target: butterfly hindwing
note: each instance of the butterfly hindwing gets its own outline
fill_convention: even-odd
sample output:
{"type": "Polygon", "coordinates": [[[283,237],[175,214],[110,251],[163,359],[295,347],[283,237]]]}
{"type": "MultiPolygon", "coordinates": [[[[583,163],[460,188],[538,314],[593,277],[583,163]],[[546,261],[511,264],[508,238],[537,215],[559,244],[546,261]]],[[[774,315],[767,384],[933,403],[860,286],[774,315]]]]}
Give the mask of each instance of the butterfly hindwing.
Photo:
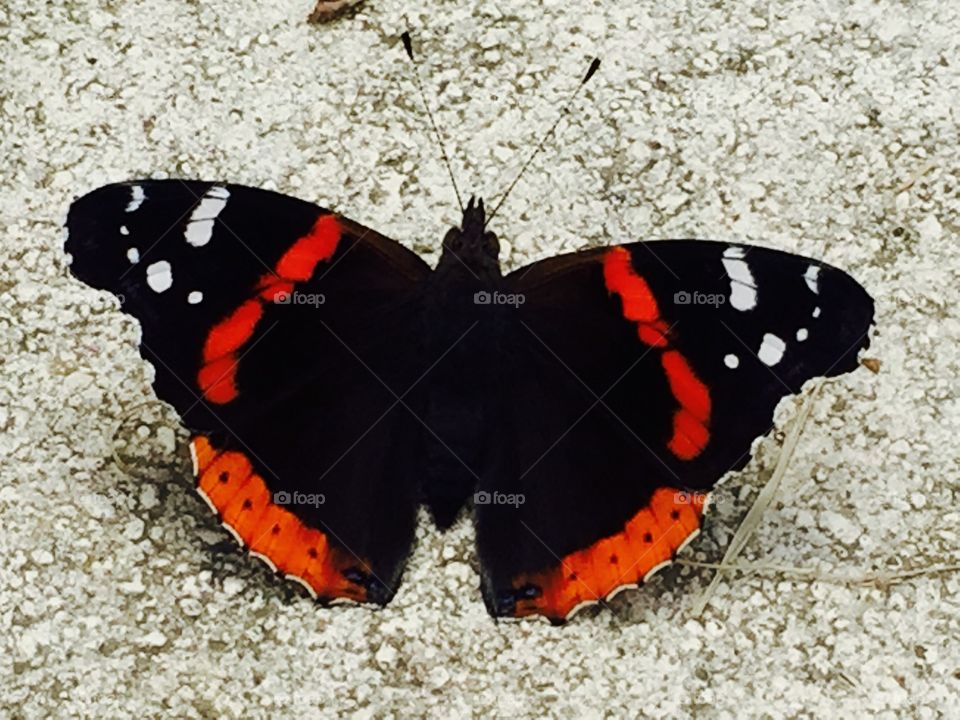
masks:
{"type": "Polygon", "coordinates": [[[770,430],[776,403],[811,378],[852,371],[872,320],[873,304],[866,292],[845,273],[821,263],[773,250],[700,241],[665,241],[618,246],[553,258],[517,271],[505,278],[505,290],[525,298],[507,332],[510,360],[500,367],[502,432],[497,435],[482,491],[523,498],[522,504],[477,504],[478,543],[485,570],[484,593],[492,612],[509,615],[537,612],[562,620],[578,606],[635,584],[668,560],[698,528],[705,495],[724,474],[747,463],[752,441],[770,430]]]}
{"type": "Polygon", "coordinates": [[[199,490],[239,540],[283,573],[296,578],[318,595],[384,602],[393,592],[412,540],[415,512],[417,431],[398,400],[421,372],[416,332],[421,281],[430,270],[413,252],[359,225],[304,201],[262,190],[207,182],[140,181],[103,187],[76,201],[68,215],[66,248],[72,257],[71,271],[87,283],[120,296],[123,309],[141,321],[141,353],[154,365],[156,394],[173,405],[194,434],[191,444],[199,490]]]}

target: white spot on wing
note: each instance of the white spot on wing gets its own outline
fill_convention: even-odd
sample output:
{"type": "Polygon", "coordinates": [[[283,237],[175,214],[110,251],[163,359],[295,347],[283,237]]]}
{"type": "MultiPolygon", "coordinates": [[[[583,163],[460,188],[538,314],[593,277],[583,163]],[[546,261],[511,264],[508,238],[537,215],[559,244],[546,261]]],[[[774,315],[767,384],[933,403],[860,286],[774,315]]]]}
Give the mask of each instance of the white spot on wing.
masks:
{"type": "Polygon", "coordinates": [[[753,309],[756,305],[756,290],[752,287],[736,282],[731,282],[731,293],[730,300],[733,307],[738,310],[745,311],[753,309]]]}
{"type": "Polygon", "coordinates": [[[121,235],[125,236],[129,235],[129,230],[126,225],[121,225],[119,230],[121,235]]]}
{"type": "Polygon", "coordinates": [[[173,284],[172,268],[169,262],[165,261],[158,261],[148,266],[146,270],[146,277],[148,286],[157,293],[161,293],[169,289],[173,284]]]}
{"type": "Polygon", "coordinates": [[[136,247],[132,247],[127,250],[126,255],[129,261],[134,264],[140,261],[140,257],[139,252],[136,247]]]}
{"type": "Polygon", "coordinates": [[[215,220],[226,206],[230,191],[221,186],[213,186],[206,193],[191,215],[184,234],[186,241],[194,247],[202,247],[210,241],[213,232],[215,220]]]}
{"type": "Polygon", "coordinates": [[[786,348],[785,342],[777,336],[770,333],[765,333],[758,354],[759,359],[768,366],[775,366],[782,358],[786,348]]]}
{"type": "Polygon", "coordinates": [[[797,330],[796,339],[801,342],[805,341],[809,335],[807,328],[801,328],[797,330]]]}
{"type": "Polygon", "coordinates": [[[197,304],[201,302],[203,298],[203,293],[199,291],[193,291],[188,294],[187,300],[189,304],[197,304]]]}
{"type": "Polygon", "coordinates": [[[199,221],[191,221],[186,228],[184,236],[187,242],[194,247],[200,247],[208,243],[212,236],[214,220],[201,220],[199,221]]]}
{"type": "Polygon", "coordinates": [[[819,318],[821,314],[821,309],[819,306],[815,307],[812,313],[812,317],[815,318],[819,318]]]}
{"type": "Polygon", "coordinates": [[[229,194],[224,188],[222,193],[215,192],[219,189],[214,187],[207,192],[202,199],[191,215],[191,220],[209,220],[216,219],[225,207],[229,194]]]}
{"type": "Polygon", "coordinates": [[[739,359],[737,355],[730,353],[732,354],[727,354],[724,358],[724,362],[727,367],[731,369],[736,369],[739,365],[739,359]]]}
{"type": "Polygon", "coordinates": [[[752,310],[756,305],[757,295],[754,279],[747,263],[744,259],[745,253],[742,248],[734,247],[729,247],[724,251],[722,262],[726,272],[731,282],[731,305],[736,309],[742,311],[752,310]]]}
{"type": "Polygon", "coordinates": [[[131,198],[125,210],[128,214],[134,212],[140,208],[146,197],[143,188],[138,185],[133,185],[131,188],[131,198]]]}
{"type": "Polygon", "coordinates": [[[809,265],[803,277],[809,289],[814,293],[819,293],[818,278],[821,269],[819,266],[809,265]]]}

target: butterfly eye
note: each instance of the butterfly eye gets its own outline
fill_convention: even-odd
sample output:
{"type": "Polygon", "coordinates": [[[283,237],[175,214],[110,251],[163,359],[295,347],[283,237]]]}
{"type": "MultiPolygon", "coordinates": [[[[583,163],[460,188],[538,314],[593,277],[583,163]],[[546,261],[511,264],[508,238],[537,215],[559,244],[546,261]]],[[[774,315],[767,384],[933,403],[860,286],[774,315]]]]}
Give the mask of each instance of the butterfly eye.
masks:
{"type": "Polygon", "coordinates": [[[442,243],[444,247],[448,247],[455,250],[459,248],[461,244],[461,231],[457,228],[451,228],[446,234],[442,243]]]}

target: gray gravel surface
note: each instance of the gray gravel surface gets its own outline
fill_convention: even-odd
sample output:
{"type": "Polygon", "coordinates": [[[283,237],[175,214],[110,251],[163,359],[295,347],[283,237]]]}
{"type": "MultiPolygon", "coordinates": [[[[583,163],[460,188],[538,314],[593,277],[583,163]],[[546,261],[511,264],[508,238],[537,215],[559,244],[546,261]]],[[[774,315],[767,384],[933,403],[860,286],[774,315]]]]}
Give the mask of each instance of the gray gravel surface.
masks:
{"type": "MultiPolygon", "coordinates": [[[[942,571],[891,583],[854,584],[833,579],[959,563],[960,156],[958,142],[960,6],[952,0],[616,3],[368,0],[358,11],[325,26],[307,26],[310,1],[158,0],[45,3],[11,0],[0,7],[0,623],[0,717],[596,716],[707,717],[960,716],[960,574],[942,571]],[[472,528],[465,520],[444,536],[422,522],[403,587],[388,609],[321,608],[254,561],[224,547],[226,535],[191,488],[184,432],[149,387],[153,369],[137,355],[138,326],[110,298],[69,278],[61,248],[63,219],[72,198],[107,182],[146,176],[205,177],[277,189],[343,212],[436,260],[440,237],[459,215],[397,35],[408,24],[417,39],[425,85],[447,135],[461,186],[488,197],[504,188],[596,53],[605,63],[495,222],[507,267],[578,247],[646,238],[692,236],[751,242],[819,257],[854,274],[878,300],[871,355],[881,360],[880,373],[861,370],[823,387],[779,493],[745,552],[742,562],[815,569],[819,581],[773,572],[727,577],[700,618],[690,611],[711,577],[707,570],[675,566],[639,591],[619,595],[609,611],[588,611],[562,629],[536,621],[493,624],[479,599],[472,528]]],[[[791,398],[778,408],[778,427],[745,470],[726,479],[727,496],[684,558],[717,561],[776,456],[783,432],[802,401],[791,398]]]]}

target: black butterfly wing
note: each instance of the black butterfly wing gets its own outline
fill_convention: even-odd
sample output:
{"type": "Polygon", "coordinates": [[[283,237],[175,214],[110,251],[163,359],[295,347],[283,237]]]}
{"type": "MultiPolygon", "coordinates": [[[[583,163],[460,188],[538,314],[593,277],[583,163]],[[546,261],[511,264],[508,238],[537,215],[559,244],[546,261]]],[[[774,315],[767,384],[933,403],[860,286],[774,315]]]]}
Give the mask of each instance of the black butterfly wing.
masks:
{"type": "Polygon", "coordinates": [[[495,416],[504,418],[484,478],[485,504],[477,504],[478,546],[485,571],[484,594],[492,613],[506,615],[540,613],[559,621],[579,607],[636,584],[666,562],[699,528],[705,494],[724,474],[747,463],[752,441],[770,430],[776,403],[811,378],[849,373],[864,346],[873,314],[873,301],[850,276],[825,264],[773,250],[700,241],[663,241],[600,249],[549,259],[507,276],[505,289],[524,298],[504,335],[509,352],[498,373],[504,401],[495,416]]]}
{"type": "Polygon", "coordinates": [[[88,284],[118,294],[122,309],[138,319],[142,328],[141,353],[154,365],[157,396],[171,403],[194,434],[191,445],[199,491],[241,543],[282,573],[296,579],[317,596],[386,602],[394,592],[414,535],[418,433],[400,399],[422,371],[417,329],[421,283],[430,270],[412,251],[355,223],[306,202],[271,192],[229,184],[147,180],[106,186],[76,201],[69,210],[66,247],[74,274],[88,284]]]}

